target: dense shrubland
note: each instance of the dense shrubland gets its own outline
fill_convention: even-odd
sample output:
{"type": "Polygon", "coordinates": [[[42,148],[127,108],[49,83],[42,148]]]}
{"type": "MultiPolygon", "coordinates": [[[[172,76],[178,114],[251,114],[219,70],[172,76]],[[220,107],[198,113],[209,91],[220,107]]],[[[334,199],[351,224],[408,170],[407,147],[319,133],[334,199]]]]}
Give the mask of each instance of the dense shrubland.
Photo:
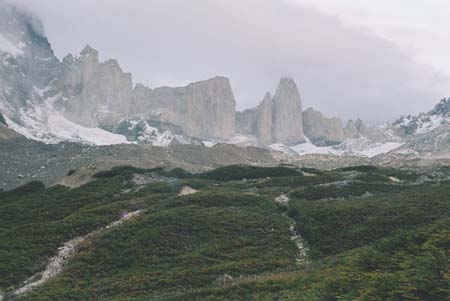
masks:
{"type": "Polygon", "coordinates": [[[85,234],[118,219],[122,211],[146,209],[139,217],[84,244],[75,257],[70,259],[62,274],[25,296],[24,300],[331,300],[450,300],[450,171],[444,168],[426,171],[398,170],[364,166],[328,171],[298,169],[285,166],[269,168],[234,165],[199,174],[192,174],[182,170],[144,169],[121,167],[97,174],[91,183],[72,190],[59,186],[47,188],[36,181],[13,191],[0,192],[0,290],[7,291],[44,268],[48,258],[53,256],[62,243],[76,236],[85,234]],[[297,248],[291,238],[288,216],[296,222],[295,229],[307,242],[310,260],[308,265],[296,265],[297,248]],[[201,190],[194,194],[178,196],[183,185],[201,190]],[[151,175],[147,183],[135,183],[132,178],[136,175],[151,175]],[[289,204],[278,204],[273,200],[283,193],[290,198],[289,204]],[[226,273],[233,281],[225,284],[220,281],[226,273]]]}

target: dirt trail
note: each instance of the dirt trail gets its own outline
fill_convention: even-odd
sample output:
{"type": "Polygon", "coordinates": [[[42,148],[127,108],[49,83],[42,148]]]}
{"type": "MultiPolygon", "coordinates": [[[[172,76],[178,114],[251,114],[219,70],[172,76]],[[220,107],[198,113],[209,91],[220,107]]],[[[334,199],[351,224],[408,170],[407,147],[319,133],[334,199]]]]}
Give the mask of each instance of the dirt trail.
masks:
{"type": "MultiPolygon", "coordinates": [[[[298,252],[296,258],[297,264],[300,265],[304,265],[308,264],[308,253],[309,249],[305,246],[305,242],[302,236],[296,230],[296,223],[294,219],[290,217],[285,213],[282,215],[285,216],[289,221],[289,228],[292,235],[290,236],[291,240],[295,242],[298,248],[298,252]]],[[[288,196],[284,194],[282,194],[275,199],[275,202],[286,205],[288,204],[290,200],[288,196]]]]}
{"type": "MultiPolygon", "coordinates": [[[[64,243],[64,245],[58,249],[58,254],[50,259],[45,270],[34,275],[24,282],[23,286],[14,291],[13,295],[22,295],[43,284],[60,273],[61,273],[67,260],[75,255],[80,245],[86,240],[99,235],[106,230],[116,227],[120,225],[143,212],[141,209],[130,213],[123,214],[121,218],[104,227],[93,231],[83,236],[77,237],[64,243]]],[[[0,296],[0,300],[2,300],[1,294],[0,296]]]]}

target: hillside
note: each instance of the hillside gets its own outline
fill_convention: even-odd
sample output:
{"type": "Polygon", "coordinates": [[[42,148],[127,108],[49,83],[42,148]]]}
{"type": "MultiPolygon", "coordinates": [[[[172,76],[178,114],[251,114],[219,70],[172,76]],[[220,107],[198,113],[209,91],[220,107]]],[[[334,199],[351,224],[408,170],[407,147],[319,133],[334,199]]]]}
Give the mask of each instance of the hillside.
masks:
{"type": "Polygon", "coordinates": [[[75,189],[58,186],[46,188],[37,181],[0,195],[0,217],[3,222],[0,237],[0,289],[5,293],[4,300],[15,299],[11,294],[15,291],[19,300],[449,300],[450,294],[449,271],[450,203],[449,168],[439,168],[427,171],[384,169],[368,166],[353,167],[324,171],[283,167],[264,168],[239,165],[232,165],[201,173],[193,174],[182,170],[144,169],[121,167],[97,173],[91,182],[75,189]],[[62,259],[61,271],[50,265],[55,272],[39,283],[50,257],[58,256],[58,248],[70,241],[75,246],[67,261],[62,259]],[[29,287],[38,282],[32,290],[21,293],[27,279],[29,287]],[[113,222],[126,218],[132,212],[137,214],[118,224],[113,222]]]}

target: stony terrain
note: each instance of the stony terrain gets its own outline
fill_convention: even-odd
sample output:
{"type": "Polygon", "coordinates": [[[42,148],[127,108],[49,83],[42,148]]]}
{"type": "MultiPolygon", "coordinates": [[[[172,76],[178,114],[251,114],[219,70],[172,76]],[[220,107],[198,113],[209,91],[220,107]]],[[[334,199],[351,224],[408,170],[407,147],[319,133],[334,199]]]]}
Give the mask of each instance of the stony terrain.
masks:
{"type": "Polygon", "coordinates": [[[149,145],[126,145],[92,146],[74,143],[46,144],[21,137],[0,142],[0,168],[1,189],[7,190],[34,180],[41,181],[47,185],[52,185],[61,181],[69,186],[75,186],[90,180],[93,173],[103,170],[109,169],[114,166],[129,165],[144,168],[161,167],[170,168],[179,167],[195,172],[213,168],[213,167],[234,164],[246,164],[260,166],[273,166],[281,164],[289,164],[327,169],[343,166],[365,164],[371,161],[366,158],[355,157],[318,155],[301,156],[292,156],[255,147],[242,147],[226,144],[217,144],[210,148],[198,145],[175,145],[167,147],[160,147],[149,145]],[[65,176],[71,171],[78,171],[69,177],[65,176]]]}

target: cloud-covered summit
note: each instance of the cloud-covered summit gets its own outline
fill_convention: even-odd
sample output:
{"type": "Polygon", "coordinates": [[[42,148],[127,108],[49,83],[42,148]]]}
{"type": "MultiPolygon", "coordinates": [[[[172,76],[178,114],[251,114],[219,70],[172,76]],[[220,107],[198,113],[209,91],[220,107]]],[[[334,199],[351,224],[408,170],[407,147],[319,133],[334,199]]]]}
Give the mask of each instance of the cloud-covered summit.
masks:
{"type": "Polygon", "coordinates": [[[328,115],[335,115],[345,118],[361,117],[369,121],[383,121],[403,114],[414,113],[425,109],[438,99],[446,96],[445,86],[449,83],[447,78],[428,67],[418,63],[407,53],[400,51],[395,45],[372,34],[344,25],[335,17],[323,14],[303,6],[294,6],[285,1],[261,0],[232,1],[226,0],[150,0],[117,1],[105,0],[69,0],[65,1],[37,0],[30,1],[14,0],[15,3],[24,4],[42,18],[53,47],[60,58],[69,52],[77,53],[87,42],[99,49],[104,58],[118,58],[124,70],[131,71],[137,81],[153,87],[165,85],[183,85],[193,81],[220,75],[230,77],[239,108],[243,109],[256,105],[268,90],[274,92],[275,84],[281,76],[288,74],[298,82],[306,106],[314,106],[328,115]]]}

